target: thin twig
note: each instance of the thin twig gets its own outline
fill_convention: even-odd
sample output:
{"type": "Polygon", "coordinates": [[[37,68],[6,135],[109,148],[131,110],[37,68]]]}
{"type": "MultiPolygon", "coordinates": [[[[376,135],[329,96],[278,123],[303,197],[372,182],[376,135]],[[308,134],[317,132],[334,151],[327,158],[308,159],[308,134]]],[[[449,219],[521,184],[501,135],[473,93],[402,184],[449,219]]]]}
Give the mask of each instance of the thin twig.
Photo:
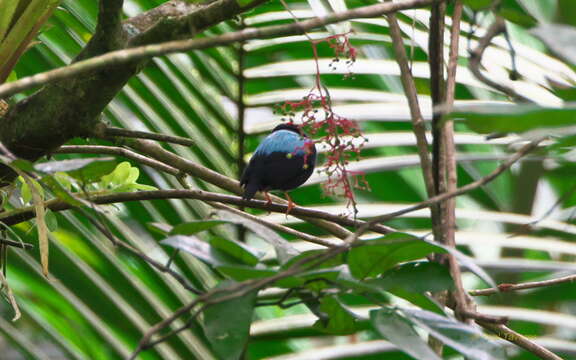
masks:
{"type": "Polygon", "coordinates": [[[425,125],[418,101],[418,97],[416,88],[413,77],[411,73],[406,54],[400,28],[396,19],[395,14],[388,14],[388,21],[395,51],[395,56],[401,71],[401,79],[408,102],[411,114],[413,129],[416,139],[417,147],[426,187],[429,197],[434,196],[434,183],[432,171],[432,167],[428,149],[429,145],[426,136],[426,129],[425,125]]]}
{"type": "Polygon", "coordinates": [[[480,321],[476,322],[484,328],[489,330],[501,338],[511,342],[537,356],[541,359],[548,360],[564,360],[547,349],[537,344],[521,334],[518,333],[502,324],[496,324],[480,321]]]}
{"type": "Polygon", "coordinates": [[[125,148],[113,146],[91,145],[65,145],[60,147],[53,152],[55,154],[101,154],[121,156],[138,162],[153,168],[176,176],[180,174],[179,170],[164,163],[147,157],[125,148]]]}
{"type": "Polygon", "coordinates": [[[32,244],[21,242],[11,240],[0,238],[0,244],[1,244],[18,248],[27,249],[31,249],[35,247],[32,244]]]}
{"type": "Polygon", "coordinates": [[[497,288],[489,288],[485,289],[473,290],[469,291],[468,293],[473,296],[486,296],[495,294],[503,292],[515,291],[529,289],[551,286],[564,283],[576,281],[576,275],[571,275],[553,279],[539,281],[527,282],[515,284],[499,284],[497,288]]]}
{"type": "Polygon", "coordinates": [[[218,36],[204,38],[172,41],[158,44],[135,47],[111,52],[77,62],[71,65],[31,76],[12,82],[0,85],[0,98],[4,98],[31,88],[71,77],[107,66],[118,65],[168,54],[223,46],[238,42],[256,39],[265,39],[275,37],[301,34],[306,31],[322,26],[356,18],[370,18],[402,10],[424,7],[430,5],[435,0],[407,0],[400,2],[389,2],[356,8],[342,12],[334,13],[324,17],[318,17],[294,23],[258,28],[251,28],[235,32],[231,32],[218,36]]]}
{"type": "Polygon", "coordinates": [[[479,40],[476,48],[470,52],[469,67],[472,74],[480,81],[488,86],[497,90],[505,94],[515,101],[526,102],[532,102],[531,100],[519,94],[511,88],[490,79],[480,70],[482,58],[485,51],[490,45],[492,40],[499,35],[506,31],[506,25],[504,19],[497,15],[496,18],[492,25],[488,28],[484,36],[479,40]]]}
{"type": "Polygon", "coordinates": [[[185,146],[193,146],[196,144],[191,139],[177,136],[154,133],[142,131],[130,130],[121,128],[111,127],[105,127],[103,131],[102,137],[107,138],[123,137],[124,138],[135,138],[146,139],[177,144],[185,146]]]}
{"type": "MultiPolygon", "coordinates": [[[[433,110],[432,123],[432,171],[434,192],[428,196],[429,198],[448,191],[448,182],[446,169],[447,153],[444,145],[446,138],[445,127],[441,125],[442,113],[438,110],[437,106],[444,103],[445,99],[444,78],[444,41],[446,6],[445,2],[437,2],[432,5],[430,13],[428,44],[428,60],[430,72],[430,87],[433,110]]],[[[450,220],[454,220],[454,214],[450,214],[446,201],[430,206],[432,228],[435,241],[447,246],[449,241],[447,237],[450,233],[450,220]]],[[[431,333],[428,338],[428,342],[433,351],[442,356],[444,343],[431,333]]],[[[441,263],[455,264],[459,270],[459,266],[452,255],[448,254],[435,254],[431,259],[441,263]]],[[[446,290],[431,294],[441,306],[445,306],[450,299],[446,290]]],[[[464,321],[461,310],[467,310],[459,300],[461,299],[455,297],[456,316],[464,321]]],[[[460,277],[451,273],[455,284],[456,292],[458,292],[461,281],[460,277]]]]}
{"type": "MultiPolygon", "coordinates": [[[[458,65],[459,42],[460,38],[460,27],[463,5],[461,0],[456,0],[454,6],[450,36],[450,45],[447,74],[445,100],[445,111],[439,111],[442,119],[451,109],[455,99],[455,94],[456,76],[458,65]]],[[[449,193],[457,191],[457,177],[456,150],[454,140],[454,130],[453,121],[448,119],[442,125],[442,129],[441,134],[443,139],[442,143],[443,147],[442,151],[445,158],[444,164],[446,177],[446,187],[444,192],[449,193]]],[[[456,315],[468,319],[473,318],[468,314],[474,310],[474,305],[465,290],[461,276],[461,270],[457,260],[453,255],[449,254],[447,258],[451,275],[455,283],[455,288],[452,294],[456,303],[456,315]]],[[[456,226],[456,198],[450,198],[445,201],[443,206],[444,224],[443,222],[444,238],[447,246],[455,248],[456,246],[455,236],[456,226]]]]}

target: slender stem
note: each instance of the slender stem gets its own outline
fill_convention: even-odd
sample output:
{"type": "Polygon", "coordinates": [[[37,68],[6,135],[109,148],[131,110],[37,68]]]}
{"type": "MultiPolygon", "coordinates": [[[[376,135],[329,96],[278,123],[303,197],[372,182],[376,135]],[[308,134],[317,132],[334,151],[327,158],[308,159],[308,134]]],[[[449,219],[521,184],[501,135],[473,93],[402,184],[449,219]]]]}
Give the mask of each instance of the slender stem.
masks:
{"type": "Polygon", "coordinates": [[[569,282],[576,282],[576,275],[570,275],[562,277],[553,279],[539,281],[527,282],[515,284],[499,284],[497,288],[489,288],[485,289],[473,290],[469,291],[468,293],[473,296],[486,296],[495,294],[503,292],[515,291],[529,289],[551,286],[569,282]]]}
{"type": "Polygon", "coordinates": [[[195,144],[191,139],[182,137],[162,134],[140,131],[131,130],[113,127],[106,127],[103,132],[103,137],[108,138],[120,137],[131,138],[137,138],[153,140],[172,143],[181,145],[186,146],[194,146],[195,144]]]}
{"type": "Polygon", "coordinates": [[[541,359],[548,360],[564,360],[547,349],[537,344],[521,334],[518,333],[502,324],[496,324],[479,321],[477,321],[478,324],[494,333],[501,338],[511,342],[537,356],[541,359]]]}
{"type": "Polygon", "coordinates": [[[485,51],[490,45],[492,40],[497,36],[503,33],[506,29],[506,25],[504,19],[498,16],[497,16],[494,22],[487,30],[484,36],[478,42],[478,46],[470,52],[469,68],[473,75],[480,81],[492,88],[502,92],[514,100],[522,102],[532,102],[531,100],[519,94],[511,88],[500,83],[494,81],[485,76],[483,72],[480,70],[482,58],[485,51]]]}
{"type": "Polygon", "coordinates": [[[435,195],[431,161],[428,150],[429,146],[426,136],[426,130],[423,117],[419,105],[416,87],[414,81],[409,65],[400,29],[395,14],[389,14],[388,19],[390,30],[390,34],[392,38],[395,51],[395,56],[401,71],[401,78],[405,94],[407,98],[411,114],[413,129],[416,139],[417,146],[427,191],[430,197],[435,195]]]}

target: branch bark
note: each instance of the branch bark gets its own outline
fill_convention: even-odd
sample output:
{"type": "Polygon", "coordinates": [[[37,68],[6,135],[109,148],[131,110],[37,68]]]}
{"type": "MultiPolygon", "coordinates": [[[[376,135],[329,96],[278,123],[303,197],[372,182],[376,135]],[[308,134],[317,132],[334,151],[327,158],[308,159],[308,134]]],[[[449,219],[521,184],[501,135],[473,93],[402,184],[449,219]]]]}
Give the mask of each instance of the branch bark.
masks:
{"type": "MultiPolygon", "coordinates": [[[[241,7],[236,0],[219,0],[200,5],[193,5],[183,0],[173,0],[140,16],[127,21],[123,24],[119,22],[119,11],[123,2],[118,0],[101,0],[99,22],[94,36],[75,60],[75,64],[56,70],[62,72],[68,76],[49,78],[53,81],[41,90],[13,106],[4,117],[0,118],[0,141],[18,157],[33,161],[50,152],[74,137],[91,135],[98,122],[98,116],[131,77],[140,71],[144,60],[150,57],[133,58],[101,64],[98,56],[105,53],[117,55],[131,46],[181,38],[186,35],[194,35],[211,26],[232,18],[242,12],[264,2],[265,0],[248,1],[241,7]],[[69,71],[87,62],[99,64],[82,74],[76,72],[72,78],[69,71]]],[[[14,176],[3,166],[0,170],[0,179],[5,177],[9,179],[14,176]]],[[[43,79],[47,78],[45,73],[35,76],[43,79]]],[[[1,93],[0,98],[6,97],[9,93],[1,93]]]]}

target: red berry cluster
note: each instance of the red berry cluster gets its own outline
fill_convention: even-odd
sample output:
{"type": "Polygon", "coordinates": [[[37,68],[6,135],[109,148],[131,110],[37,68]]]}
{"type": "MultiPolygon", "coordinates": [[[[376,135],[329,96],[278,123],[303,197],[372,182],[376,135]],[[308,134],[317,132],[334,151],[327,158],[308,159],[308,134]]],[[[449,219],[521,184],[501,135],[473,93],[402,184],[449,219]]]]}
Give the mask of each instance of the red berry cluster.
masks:
{"type": "Polygon", "coordinates": [[[281,105],[277,105],[274,112],[283,115],[283,121],[293,122],[296,112],[301,111],[302,128],[312,136],[321,135],[318,139],[307,143],[304,147],[310,147],[315,143],[321,143],[327,145],[326,160],[321,170],[329,177],[323,186],[326,193],[330,195],[336,195],[343,194],[348,200],[347,206],[351,205],[356,213],[356,203],[353,189],[357,188],[369,190],[369,186],[362,172],[351,171],[346,168],[352,158],[359,159],[361,150],[367,139],[362,135],[357,122],[334,113],[328,89],[321,82],[317,48],[320,43],[326,42],[334,51],[335,57],[329,67],[334,68],[342,56],[347,59],[346,63],[349,67],[355,62],[357,53],[355,48],[351,46],[349,39],[349,33],[331,36],[323,39],[311,41],[316,68],[315,84],[305,97],[300,101],[287,101],[281,105]],[[356,141],[359,137],[363,141],[356,141]]]}

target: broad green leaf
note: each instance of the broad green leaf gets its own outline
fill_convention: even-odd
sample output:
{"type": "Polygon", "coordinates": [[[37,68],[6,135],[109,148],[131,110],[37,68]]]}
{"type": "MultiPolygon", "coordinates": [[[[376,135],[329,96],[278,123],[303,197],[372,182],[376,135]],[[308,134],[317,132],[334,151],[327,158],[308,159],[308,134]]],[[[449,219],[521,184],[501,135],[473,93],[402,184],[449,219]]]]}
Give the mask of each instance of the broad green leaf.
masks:
{"type": "Polygon", "coordinates": [[[23,203],[26,204],[30,203],[31,200],[33,200],[33,190],[29,187],[31,183],[35,190],[43,200],[44,197],[44,190],[40,183],[35,180],[31,178],[26,179],[29,181],[25,181],[20,175],[19,179],[22,183],[20,190],[23,203]]]}
{"type": "Polygon", "coordinates": [[[45,214],[45,218],[46,226],[49,232],[57,231],[58,227],[58,220],[56,214],[52,211],[48,209],[46,209],[45,214]]]}
{"type": "Polygon", "coordinates": [[[239,281],[243,281],[253,279],[258,279],[272,276],[278,273],[277,271],[265,268],[256,268],[243,265],[222,265],[217,267],[217,270],[234,280],[239,281]]]}
{"type": "Polygon", "coordinates": [[[450,114],[450,118],[455,119],[463,119],[467,126],[475,132],[486,134],[497,132],[501,133],[516,132],[523,132],[539,128],[573,126],[576,115],[576,108],[547,108],[530,105],[503,105],[499,106],[491,106],[460,108],[450,114]]]}
{"type": "Polygon", "coordinates": [[[101,181],[102,187],[107,188],[116,188],[117,186],[133,183],[129,180],[133,178],[131,171],[132,168],[129,162],[124,161],[117,165],[115,169],[110,173],[104,176],[102,176],[101,181]]]}
{"type": "Polygon", "coordinates": [[[98,159],[89,162],[83,167],[68,172],[69,175],[78,180],[85,183],[90,183],[99,181],[104,175],[108,174],[113,171],[116,166],[116,161],[111,158],[96,158],[98,159]]]}
{"type": "Polygon", "coordinates": [[[389,341],[403,351],[416,359],[423,360],[439,360],[441,359],[428,345],[426,341],[422,339],[414,329],[412,323],[395,310],[388,308],[384,308],[377,310],[370,311],[370,320],[374,328],[389,341]]]}
{"type": "MultiPolygon", "coordinates": [[[[286,263],[282,264],[281,269],[289,269],[297,263],[305,262],[301,264],[307,264],[314,263],[317,258],[326,253],[326,250],[310,250],[300,253],[300,254],[289,259],[286,263]]],[[[334,267],[340,265],[344,263],[344,254],[339,254],[319,264],[316,268],[327,268],[334,267]]]]}
{"type": "Polygon", "coordinates": [[[530,14],[515,0],[503,0],[500,5],[497,9],[499,15],[503,17],[507,20],[522,26],[527,27],[531,27],[536,25],[537,23],[536,19],[530,14]]]}
{"type": "Polygon", "coordinates": [[[188,253],[203,261],[204,262],[213,266],[217,266],[227,264],[236,264],[237,262],[233,258],[222,252],[212,247],[207,243],[193,236],[175,235],[160,241],[161,244],[170,246],[188,253]]]}
{"type": "MultiPolygon", "coordinates": [[[[240,358],[243,352],[249,337],[249,331],[252,320],[254,307],[258,290],[242,294],[235,298],[211,305],[203,312],[204,316],[204,328],[209,341],[214,351],[222,359],[228,359],[232,360],[240,358]]],[[[232,282],[225,282],[219,286],[220,288],[229,286],[232,282]]]]}
{"type": "Polygon", "coordinates": [[[429,291],[434,292],[445,290],[450,290],[453,286],[453,281],[447,267],[435,262],[423,261],[402,264],[397,267],[386,272],[380,278],[368,280],[370,284],[380,287],[385,290],[401,287],[412,292],[421,293],[429,291]]]}
{"type": "Polygon", "coordinates": [[[408,234],[395,233],[378,239],[360,241],[359,245],[350,250],[348,257],[348,263],[352,275],[359,279],[376,276],[392,268],[402,262],[410,261],[420,259],[434,252],[444,252],[444,250],[437,246],[408,234]]]}
{"type": "Polygon", "coordinates": [[[357,330],[355,317],[340,303],[336,297],[332,296],[326,296],[321,299],[319,310],[326,315],[326,319],[321,319],[317,320],[313,327],[316,329],[329,334],[340,335],[352,334],[357,330]]]}
{"type": "Polygon", "coordinates": [[[53,175],[47,175],[42,178],[42,182],[48,187],[57,198],[64,201],[73,206],[87,206],[90,204],[85,200],[75,196],[71,191],[71,183],[69,177],[64,173],[56,173],[53,175]]]}
{"type": "Polygon", "coordinates": [[[222,237],[212,237],[209,242],[212,247],[222,251],[244,263],[253,266],[257,264],[259,260],[264,254],[255,250],[254,250],[247,246],[231,239],[227,239],[222,237]]]}
{"type": "Polygon", "coordinates": [[[492,0],[463,0],[463,4],[467,6],[468,6],[474,10],[478,11],[479,10],[484,10],[488,8],[489,8],[492,3],[492,0]]]}
{"type": "Polygon", "coordinates": [[[451,347],[470,359],[477,360],[507,359],[502,346],[496,342],[487,338],[479,329],[447,317],[423,310],[409,309],[404,309],[400,310],[403,315],[415,324],[429,332],[445,344],[451,347]]]}
{"type": "Polygon", "coordinates": [[[208,230],[216,226],[229,223],[229,222],[221,220],[198,220],[196,221],[192,221],[184,223],[177,225],[170,231],[169,235],[192,235],[204,231],[208,230]]]}

